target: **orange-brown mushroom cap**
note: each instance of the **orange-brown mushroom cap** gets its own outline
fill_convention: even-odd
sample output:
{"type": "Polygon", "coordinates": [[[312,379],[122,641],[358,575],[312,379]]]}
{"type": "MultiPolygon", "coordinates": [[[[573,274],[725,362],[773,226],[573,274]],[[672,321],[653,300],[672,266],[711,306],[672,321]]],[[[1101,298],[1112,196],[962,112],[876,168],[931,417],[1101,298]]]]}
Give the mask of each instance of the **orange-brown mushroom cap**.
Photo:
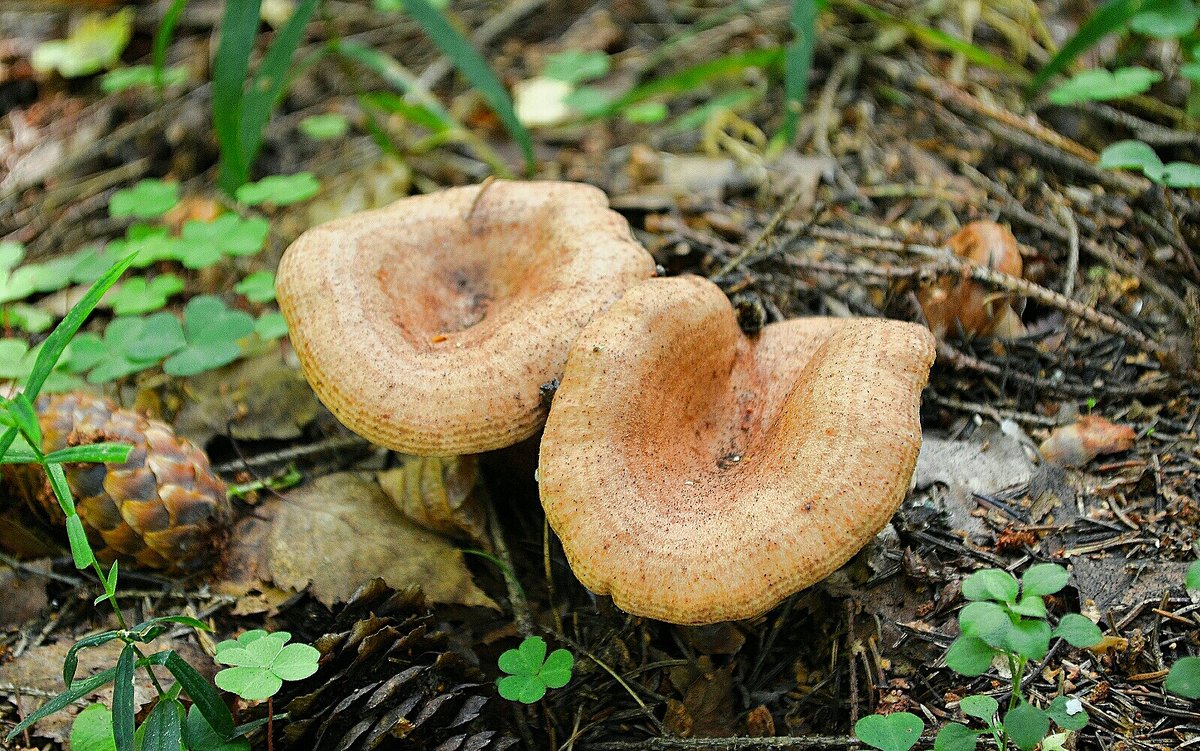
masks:
{"type": "Polygon", "coordinates": [[[677,623],[697,624],[748,618],[766,611],[789,595],[826,577],[861,549],[891,518],[907,491],[920,445],[919,402],[934,356],[934,340],[925,328],[909,323],[868,319],[803,318],[769,325],[752,339],[743,334],[722,291],[705,279],[682,277],[649,281],[635,287],[603,315],[590,322],[573,347],[542,438],[539,473],[542,503],[577,578],[593,592],[611,595],[618,607],[634,614],[677,623]]]}
{"type": "Polygon", "coordinates": [[[607,207],[605,195],[594,187],[572,183],[499,181],[401,200],[390,206],[333,221],[306,231],[285,253],[277,273],[277,295],[305,374],[320,399],[349,428],[375,443],[415,455],[451,455],[480,452],[510,445],[534,434],[544,422],[546,410],[540,387],[560,377],[568,349],[584,325],[632,285],[654,275],[654,260],[633,238],[625,220],[607,207]]]}

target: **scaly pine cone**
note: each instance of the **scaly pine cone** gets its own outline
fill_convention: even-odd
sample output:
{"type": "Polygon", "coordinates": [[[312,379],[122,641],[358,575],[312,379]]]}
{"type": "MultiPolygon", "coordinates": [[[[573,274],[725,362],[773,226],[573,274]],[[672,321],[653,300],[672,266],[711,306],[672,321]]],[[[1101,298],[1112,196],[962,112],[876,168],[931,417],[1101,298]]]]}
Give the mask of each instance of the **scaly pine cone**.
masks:
{"type": "Polygon", "coordinates": [[[432,751],[502,751],[516,742],[510,735],[488,728],[487,704],[495,692],[475,666],[448,646],[448,633],[436,629],[422,595],[416,590],[400,591],[392,590],[379,578],[362,586],[335,619],[330,631],[313,644],[321,653],[319,672],[301,682],[285,685],[274,706],[284,708],[291,719],[275,744],[282,749],[312,751],[392,749],[428,749],[432,751]]]}
{"type": "MultiPolygon", "coordinates": [[[[67,447],[109,441],[133,445],[127,461],[122,465],[76,464],[66,466],[66,476],[98,561],[107,562],[117,559],[172,573],[188,573],[203,566],[220,546],[230,509],[223,482],[212,473],[206,453],[177,435],[169,425],[118,407],[112,400],[85,393],[75,392],[38,399],[36,407],[43,436],[43,450],[47,453],[67,447]]],[[[10,465],[5,467],[5,482],[34,507],[59,525],[64,521],[63,514],[39,465],[10,465]]]]}

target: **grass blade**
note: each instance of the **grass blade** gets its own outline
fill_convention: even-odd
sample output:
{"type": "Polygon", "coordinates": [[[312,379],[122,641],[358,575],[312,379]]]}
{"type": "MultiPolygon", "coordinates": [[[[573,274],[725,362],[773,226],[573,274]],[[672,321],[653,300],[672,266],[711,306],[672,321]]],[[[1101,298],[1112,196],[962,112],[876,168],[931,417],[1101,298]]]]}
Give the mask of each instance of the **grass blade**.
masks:
{"type": "Polygon", "coordinates": [[[240,132],[242,155],[246,163],[247,175],[260,150],[265,126],[289,79],[289,70],[295,53],[303,39],[305,29],[317,7],[319,0],[303,0],[295,9],[285,25],[277,34],[258,69],[249,89],[243,92],[240,132]]]}
{"type": "Polygon", "coordinates": [[[791,22],[794,39],[785,49],[785,112],[781,129],[775,139],[781,147],[790,145],[794,141],[799,116],[808,96],[808,81],[814,57],[817,0],[793,0],[791,22]]]}
{"type": "Polygon", "coordinates": [[[175,0],[164,16],[154,36],[152,46],[152,63],[155,87],[161,96],[165,87],[164,74],[166,59],[166,52],[172,38],[179,19],[187,3],[187,0],[175,0]]]}
{"type": "Polygon", "coordinates": [[[259,24],[261,0],[226,0],[220,31],[220,37],[212,69],[212,91],[213,125],[221,155],[218,182],[230,195],[248,179],[249,164],[243,151],[240,137],[244,90],[248,75],[250,55],[254,45],[259,24]]]}
{"type": "Polygon", "coordinates": [[[431,6],[427,0],[405,0],[405,11],[419,23],[433,42],[449,57],[468,80],[480,93],[499,117],[510,134],[519,145],[523,154],[527,172],[532,173],[534,167],[533,146],[530,134],[517,118],[509,94],[481,55],[448,21],[443,14],[431,6]]]}
{"type": "Polygon", "coordinates": [[[1143,0],[1111,0],[1095,11],[1083,24],[1079,29],[1045,65],[1036,74],[1029,85],[1028,94],[1035,95],[1052,76],[1062,71],[1081,54],[1091,48],[1104,37],[1125,27],[1129,20],[1140,11],[1143,5],[1143,0]]]}
{"type": "Polygon", "coordinates": [[[115,680],[117,668],[110,668],[87,679],[74,683],[71,688],[56,696],[16,725],[5,737],[7,741],[11,741],[37,722],[46,717],[57,712],[109,682],[115,680]]]}
{"type": "Polygon", "coordinates": [[[87,444],[65,448],[46,455],[44,461],[54,463],[111,463],[118,464],[126,462],[132,446],[128,444],[105,442],[103,443],[87,444]]]}
{"type": "Polygon", "coordinates": [[[781,47],[771,47],[739,53],[735,53],[694,65],[672,74],[641,84],[617,99],[598,115],[607,117],[618,113],[627,107],[655,96],[685,93],[693,90],[713,79],[736,74],[753,67],[765,68],[776,67],[785,61],[785,50],[781,47]]]}
{"type": "Polygon", "coordinates": [[[81,300],[73,306],[66,316],[56,327],[43,344],[23,390],[31,402],[36,400],[42,386],[61,356],[63,351],[104,295],[136,258],[137,253],[131,253],[111,267],[100,278],[95,281],[81,300]]]}

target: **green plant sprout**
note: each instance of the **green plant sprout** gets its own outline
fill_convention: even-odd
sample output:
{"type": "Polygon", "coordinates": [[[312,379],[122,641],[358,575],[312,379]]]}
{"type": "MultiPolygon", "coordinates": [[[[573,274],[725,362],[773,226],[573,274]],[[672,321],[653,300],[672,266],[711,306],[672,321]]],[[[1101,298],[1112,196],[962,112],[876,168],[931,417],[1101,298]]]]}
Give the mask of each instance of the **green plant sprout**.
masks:
{"type": "Polygon", "coordinates": [[[873,714],[860,718],[854,726],[854,735],[863,743],[881,751],[908,751],[918,742],[924,729],[924,722],[914,714],[907,712],[898,712],[887,715],[873,714]]]}
{"type": "Polygon", "coordinates": [[[502,698],[527,704],[535,703],[544,696],[548,688],[562,688],[571,680],[574,661],[573,655],[567,649],[557,649],[547,657],[547,644],[541,637],[533,636],[525,639],[518,648],[508,650],[499,656],[498,667],[508,675],[497,680],[497,689],[502,698]]]}
{"type": "Polygon", "coordinates": [[[1070,579],[1066,569],[1056,564],[1038,564],[1029,568],[1019,581],[1006,571],[995,569],[977,571],[963,582],[962,595],[970,601],[959,613],[960,634],[946,654],[946,665],[961,675],[972,678],[988,671],[996,657],[1007,662],[1011,678],[1010,698],[1001,717],[997,701],[987,696],[965,697],[959,707],[966,716],[981,720],[986,727],[976,730],[955,722],[942,727],[935,742],[935,751],[966,751],[974,749],[978,736],[990,733],[999,749],[1007,749],[1009,742],[1022,751],[1030,751],[1048,737],[1051,720],[1065,732],[1080,730],[1089,720],[1078,700],[1064,696],[1056,697],[1046,709],[1037,708],[1022,692],[1022,684],[1029,662],[1043,659],[1048,654],[1051,638],[1062,638],[1074,647],[1090,647],[1102,641],[1102,631],[1086,617],[1075,613],[1066,613],[1052,630],[1043,598],[1062,590],[1070,579]]]}
{"type": "Polygon", "coordinates": [[[217,686],[233,693],[248,701],[261,701],[269,698],[279,691],[284,681],[296,681],[309,677],[317,671],[320,654],[314,647],[302,643],[288,644],[291,636],[288,632],[268,632],[261,630],[252,630],[242,634],[235,639],[218,642],[215,658],[218,663],[234,666],[217,672],[215,680],[217,686]]]}
{"type": "MultiPolygon", "coordinates": [[[[1182,697],[1194,700],[1200,698],[1200,657],[1189,656],[1181,659],[1174,663],[1169,672],[1164,685],[1165,690],[1182,697]]],[[[1200,590],[1200,561],[1195,561],[1189,566],[1186,576],[1185,587],[1190,590],[1200,590]]]]}
{"type": "Polygon", "coordinates": [[[1172,162],[1164,164],[1151,147],[1142,141],[1134,140],[1124,140],[1113,144],[1104,149],[1100,156],[1099,166],[1107,168],[1140,170],[1145,176],[1155,183],[1172,188],[1200,188],[1200,165],[1186,162],[1172,162]]]}

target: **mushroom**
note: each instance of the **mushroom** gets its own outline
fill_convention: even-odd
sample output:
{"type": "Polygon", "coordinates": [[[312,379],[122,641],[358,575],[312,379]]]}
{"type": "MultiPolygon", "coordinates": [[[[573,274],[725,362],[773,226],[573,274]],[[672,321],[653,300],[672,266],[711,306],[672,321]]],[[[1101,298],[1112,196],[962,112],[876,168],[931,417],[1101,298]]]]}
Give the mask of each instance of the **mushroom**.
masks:
{"type": "Polygon", "coordinates": [[[592,592],[611,595],[616,605],[633,614],[681,624],[700,624],[753,617],[838,569],[886,525],[907,492],[920,444],[919,402],[934,356],[934,341],[928,330],[911,323],[862,319],[804,318],[766,325],[753,339],[740,332],[734,312],[718,286],[694,276],[642,282],[586,327],[572,348],[542,439],[539,469],[540,499],[576,576],[592,592]]]}
{"type": "MultiPolygon", "coordinates": [[[[921,290],[918,299],[929,328],[939,340],[950,334],[981,336],[993,335],[1000,339],[1013,339],[1025,333],[1019,316],[1011,305],[1011,297],[1005,294],[989,292],[980,282],[966,278],[956,281],[948,280],[921,290]]],[[[1016,239],[1005,226],[989,221],[976,221],[964,226],[946,242],[956,255],[972,263],[1018,278],[1023,275],[1023,261],[1016,239]]]]}
{"type": "Polygon", "coordinates": [[[306,377],[323,403],[349,428],[372,442],[406,453],[433,457],[477,453],[511,445],[533,435],[544,423],[547,407],[541,388],[560,377],[568,349],[584,325],[631,286],[654,275],[654,260],[633,238],[626,220],[608,208],[604,194],[594,187],[573,183],[496,181],[398,201],[392,205],[325,223],[305,232],[285,252],[277,273],[278,299],[306,377]]]}

